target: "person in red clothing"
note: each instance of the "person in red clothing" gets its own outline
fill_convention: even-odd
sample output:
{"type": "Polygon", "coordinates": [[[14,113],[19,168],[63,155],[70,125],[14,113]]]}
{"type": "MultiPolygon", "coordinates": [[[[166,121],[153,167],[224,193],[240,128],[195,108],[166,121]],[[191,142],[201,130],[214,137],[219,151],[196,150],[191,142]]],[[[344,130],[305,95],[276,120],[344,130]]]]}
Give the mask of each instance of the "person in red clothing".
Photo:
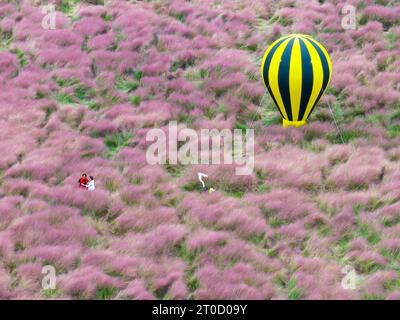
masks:
{"type": "Polygon", "coordinates": [[[78,181],[80,189],[81,188],[86,188],[86,186],[88,182],[87,174],[84,173],[78,181]]]}

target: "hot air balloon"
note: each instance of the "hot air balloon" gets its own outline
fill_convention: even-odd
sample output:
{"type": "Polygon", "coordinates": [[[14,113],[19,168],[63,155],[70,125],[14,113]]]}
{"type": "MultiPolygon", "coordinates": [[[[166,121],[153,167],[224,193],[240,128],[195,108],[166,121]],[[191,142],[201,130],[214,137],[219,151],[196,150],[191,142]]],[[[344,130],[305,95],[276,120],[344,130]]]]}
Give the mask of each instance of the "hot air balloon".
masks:
{"type": "Polygon", "coordinates": [[[304,125],[330,82],[332,71],[332,66],[329,55],[324,47],[317,41],[308,35],[294,34],[293,35],[285,36],[272,43],[263,56],[261,67],[261,72],[264,83],[270,94],[282,117],[284,127],[291,126],[298,127],[304,125]]]}

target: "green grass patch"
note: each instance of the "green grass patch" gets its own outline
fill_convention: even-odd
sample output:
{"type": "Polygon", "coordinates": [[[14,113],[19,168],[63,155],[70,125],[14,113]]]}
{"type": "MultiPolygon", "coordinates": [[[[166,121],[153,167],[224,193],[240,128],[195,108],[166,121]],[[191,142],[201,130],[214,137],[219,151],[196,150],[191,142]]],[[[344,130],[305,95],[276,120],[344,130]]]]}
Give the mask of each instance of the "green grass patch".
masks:
{"type": "Polygon", "coordinates": [[[400,250],[399,248],[395,248],[390,250],[388,249],[382,249],[381,252],[383,256],[390,260],[395,261],[400,261],[400,250]]]}
{"type": "Polygon", "coordinates": [[[390,138],[394,138],[400,136],[400,124],[396,123],[392,124],[391,124],[388,129],[388,134],[390,138]]]}
{"type": "Polygon", "coordinates": [[[101,17],[105,22],[109,22],[113,20],[113,18],[111,14],[110,16],[107,12],[103,12],[101,15],[101,17]]]}
{"type": "Polygon", "coordinates": [[[23,69],[28,63],[28,61],[26,57],[24,52],[21,49],[17,48],[10,51],[17,56],[20,65],[23,69]]]}
{"type": "Polygon", "coordinates": [[[385,297],[380,295],[370,294],[364,294],[362,298],[364,300],[385,300],[385,297]]]}
{"type": "Polygon", "coordinates": [[[354,235],[350,233],[346,233],[338,240],[332,250],[334,255],[335,256],[340,259],[344,258],[350,248],[350,242],[353,238],[354,240],[354,235]]]}
{"type": "Polygon", "coordinates": [[[287,282],[288,298],[290,300],[299,300],[301,297],[301,289],[297,287],[297,279],[294,277],[293,277],[287,282]]]}
{"type": "Polygon", "coordinates": [[[97,238],[98,237],[86,236],[84,240],[84,244],[89,248],[99,248],[102,244],[103,243],[101,239],[97,238]]]}
{"type": "Polygon", "coordinates": [[[79,83],[79,80],[73,77],[66,79],[60,78],[56,78],[55,80],[57,84],[61,87],[69,87],[75,85],[79,83]]]}
{"type": "Polygon", "coordinates": [[[278,228],[283,225],[286,224],[286,220],[281,219],[275,215],[269,217],[268,220],[269,225],[273,228],[278,228]]]}
{"type": "Polygon", "coordinates": [[[74,104],[75,102],[75,101],[74,97],[68,94],[63,92],[59,92],[54,95],[54,98],[58,103],[63,104],[74,104]]]}
{"type": "Polygon", "coordinates": [[[399,223],[400,223],[400,214],[397,215],[397,216],[389,218],[390,217],[384,217],[381,219],[381,223],[386,227],[392,227],[399,223]]]}
{"type": "Polygon", "coordinates": [[[128,80],[124,79],[121,77],[120,77],[116,80],[115,85],[115,87],[120,91],[122,91],[128,93],[129,93],[135,90],[139,87],[139,82],[135,80],[128,80]]]}
{"type": "Polygon", "coordinates": [[[4,30],[0,28],[0,52],[2,51],[9,50],[13,37],[12,32],[7,32],[4,30]]]}
{"type": "Polygon", "coordinates": [[[154,196],[159,199],[162,199],[163,198],[165,194],[161,189],[157,188],[154,192],[154,196]]]}
{"type": "Polygon", "coordinates": [[[180,69],[184,70],[190,67],[195,65],[195,58],[191,58],[189,59],[184,59],[176,60],[171,64],[170,71],[173,72],[178,71],[176,70],[180,69]]]}
{"type": "Polygon", "coordinates": [[[88,88],[83,86],[79,86],[74,89],[74,94],[76,97],[78,99],[83,102],[89,100],[95,96],[95,90],[91,88],[88,88]]]}
{"type": "MultiPolygon", "coordinates": [[[[177,164],[170,164],[168,160],[167,159],[167,163],[164,166],[165,170],[173,177],[180,177],[183,173],[185,171],[185,167],[183,165],[177,164]]],[[[191,190],[186,190],[189,191],[191,190]]]]}
{"type": "Polygon", "coordinates": [[[188,266],[185,273],[186,283],[188,289],[190,293],[189,298],[192,299],[194,298],[194,292],[200,287],[200,283],[195,274],[196,266],[196,260],[198,257],[199,252],[197,250],[193,251],[189,250],[184,242],[182,241],[175,246],[173,250],[173,254],[181,258],[186,262],[188,266]]]}
{"type": "Polygon", "coordinates": [[[185,191],[192,192],[196,191],[201,192],[203,191],[202,185],[197,181],[191,181],[183,186],[183,190],[185,191]]]}
{"type": "Polygon", "coordinates": [[[118,183],[115,181],[110,179],[106,179],[105,184],[106,189],[110,192],[114,192],[118,190],[118,183]]]}
{"type": "Polygon", "coordinates": [[[343,142],[346,144],[353,140],[357,139],[358,138],[362,138],[366,137],[366,134],[360,131],[356,130],[349,130],[347,131],[343,131],[342,130],[341,135],[337,132],[329,133],[327,136],[328,141],[333,144],[343,144],[343,142]]]}
{"type": "Polygon", "coordinates": [[[217,111],[211,107],[209,106],[207,106],[204,110],[204,116],[208,118],[208,119],[212,119],[217,115],[217,111]]]}
{"type": "Polygon", "coordinates": [[[173,13],[170,15],[179,21],[183,23],[184,22],[185,22],[186,17],[184,13],[173,13]]]}
{"type": "Polygon", "coordinates": [[[359,229],[360,236],[361,236],[367,240],[370,244],[374,245],[380,242],[381,238],[378,232],[373,229],[370,225],[366,224],[361,224],[360,228],[359,229]]]}
{"type": "Polygon", "coordinates": [[[141,97],[136,95],[135,95],[131,97],[130,98],[130,102],[132,105],[139,106],[141,102],[141,97]]]}
{"type": "Polygon", "coordinates": [[[115,133],[107,136],[105,137],[104,142],[106,146],[108,149],[108,156],[111,156],[117,153],[123,148],[129,146],[131,138],[133,137],[133,134],[129,132],[118,132],[120,133],[115,133]]]}
{"type": "Polygon", "coordinates": [[[42,292],[42,297],[46,299],[52,299],[56,298],[60,295],[60,291],[59,288],[56,287],[55,289],[43,289],[42,292]]]}
{"type": "Polygon", "coordinates": [[[384,266],[372,260],[357,260],[354,265],[355,265],[356,269],[360,271],[361,273],[368,274],[375,272],[383,268],[384,266]]]}
{"type": "Polygon", "coordinates": [[[104,287],[98,287],[96,291],[96,299],[101,300],[109,300],[111,299],[117,294],[118,290],[117,288],[110,286],[106,286],[104,287]]]}

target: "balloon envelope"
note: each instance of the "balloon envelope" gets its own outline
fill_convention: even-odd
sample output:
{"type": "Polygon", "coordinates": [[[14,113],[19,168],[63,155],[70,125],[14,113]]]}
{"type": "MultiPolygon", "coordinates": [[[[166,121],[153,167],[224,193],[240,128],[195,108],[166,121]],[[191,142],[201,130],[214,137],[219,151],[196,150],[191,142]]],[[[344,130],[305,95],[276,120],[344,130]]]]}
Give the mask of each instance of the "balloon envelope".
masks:
{"type": "Polygon", "coordinates": [[[279,111],[283,119],[283,127],[304,125],[329,83],[332,72],[332,66],[329,55],[324,47],[317,41],[308,35],[292,34],[294,35],[285,36],[275,41],[271,45],[266,51],[262,59],[261,70],[263,81],[279,111]]]}

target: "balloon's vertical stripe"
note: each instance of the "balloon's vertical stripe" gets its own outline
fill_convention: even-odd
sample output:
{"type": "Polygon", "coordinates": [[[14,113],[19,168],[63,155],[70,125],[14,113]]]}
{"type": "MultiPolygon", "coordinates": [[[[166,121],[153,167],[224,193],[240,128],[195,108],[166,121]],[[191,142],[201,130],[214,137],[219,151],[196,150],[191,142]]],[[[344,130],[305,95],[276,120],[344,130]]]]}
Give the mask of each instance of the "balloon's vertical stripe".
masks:
{"type": "Polygon", "coordinates": [[[270,67],[268,71],[268,79],[270,87],[272,94],[275,98],[277,107],[278,107],[284,119],[288,119],[288,115],[282,97],[280,90],[279,83],[279,75],[282,63],[283,63],[282,58],[283,53],[288,44],[291,40],[291,38],[285,39],[285,41],[278,45],[276,50],[272,57],[270,64],[270,67]]]}
{"type": "Polygon", "coordinates": [[[289,77],[289,82],[290,102],[292,113],[292,117],[294,121],[299,121],[299,114],[300,104],[302,93],[302,55],[298,36],[294,40],[290,58],[289,77]]]}
{"type": "Polygon", "coordinates": [[[295,38],[289,39],[289,41],[282,54],[281,60],[278,73],[278,90],[282,98],[285,111],[286,109],[287,118],[289,121],[293,121],[293,118],[290,97],[290,81],[289,83],[290,60],[291,54],[295,38]]]}
{"type": "MultiPolygon", "coordinates": [[[[278,103],[270,87],[269,76],[268,76],[272,58],[275,53],[276,50],[282,42],[286,40],[289,36],[278,39],[274,42],[267,50],[264,55],[261,66],[261,73],[263,80],[263,81],[269,92],[276,106],[278,107],[278,103]]],[[[278,109],[282,117],[287,117],[282,112],[279,107],[278,108],[278,109]]]]}
{"type": "Polygon", "coordinates": [[[312,89],[311,93],[303,118],[306,120],[309,116],[313,108],[318,101],[318,97],[323,87],[323,69],[320,57],[315,49],[307,39],[303,39],[305,44],[308,52],[311,58],[312,70],[313,76],[312,89]]]}
{"type": "Polygon", "coordinates": [[[264,84],[268,87],[267,83],[268,79],[265,75],[268,73],[269,65],[271,58],[279,44],[280,44],[286,39],[290,37],[291,36],[286,36],[278,39],[273,42],[268,48],[265,52],[263,57],[262,60],[261,66],[261,70],[260,70],[264,84]]]}
{"type": "Polygon", "coordinates": [[[329,85],[331,79],[332,71],[332,64],[328,53],[324,47],[318,42],[311,37],[309,36],[307,36],[307,37],[314,45],[318,47],[320,51],[319,52],[324,56],[328,66],[329,71],[328,75],[328,80],[325,87],[329,85]]]}
{"type": "Polygon", "coordinates": [[[300,36],[299,38],[301,51],[302,61],[302,81],[301,98],[299,114],[299,120],[307,120],[304,117],[306,109],[311,97],[313,86],[314,79],[313,68],[311,61],[311,57],[304,41],[300,36]]]}
{"type": "Polygon", "coordinates": [[[310,38],[306,38],[314,48],[316,51],[319,57],[319,59],[322,65],[322,70],[323,80],[322,87],[315,102],[314,103],[310,111],[307,116],[312,112],[322,95],[329,82],[331,74],[330,69],[331,71],[328,61],[327,57],[323,51],[321,49],[322,46],[318,44],[317,43],[316,41],[310,38]]]}

